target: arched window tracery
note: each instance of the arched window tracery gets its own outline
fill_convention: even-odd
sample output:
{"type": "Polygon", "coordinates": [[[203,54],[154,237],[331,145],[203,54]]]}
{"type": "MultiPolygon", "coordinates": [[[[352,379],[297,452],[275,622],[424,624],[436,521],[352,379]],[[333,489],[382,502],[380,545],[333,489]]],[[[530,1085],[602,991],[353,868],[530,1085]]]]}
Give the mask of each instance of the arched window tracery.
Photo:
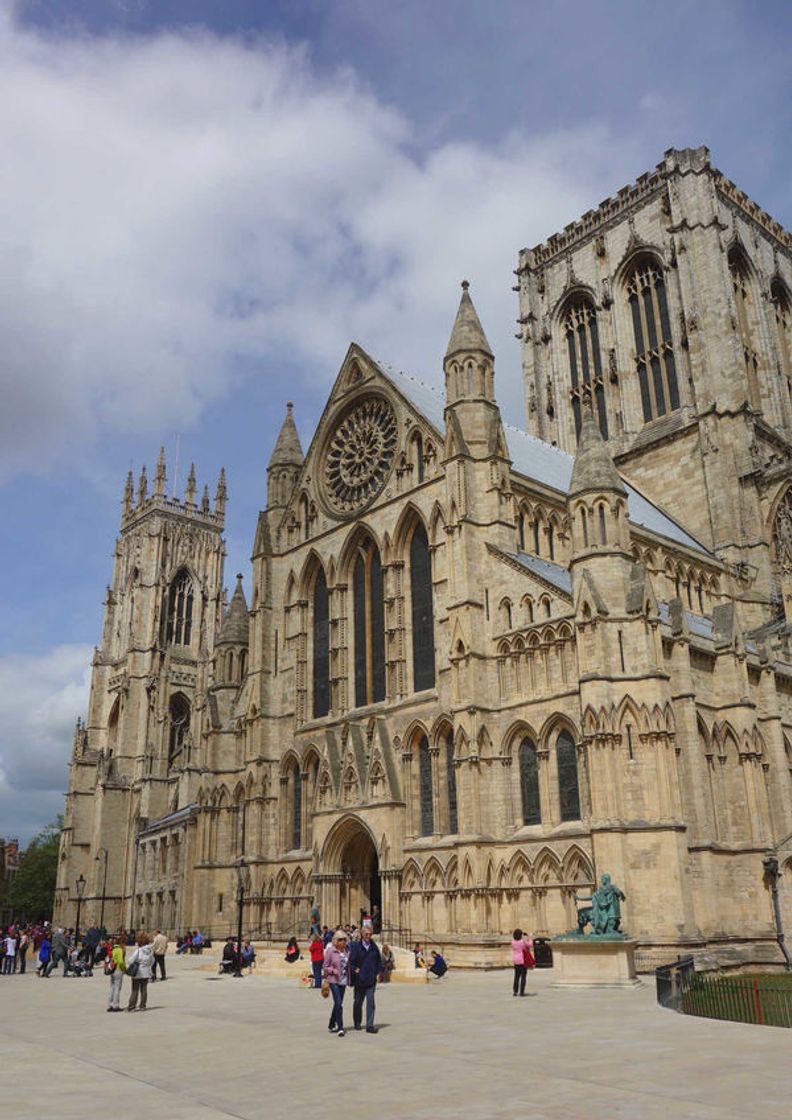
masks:
{"type": "Polygon", "coordinates": [[[576,436],[580,436],[583,409],[591,409],[598,423],[603,439],[608,439],[608,427],[605,394],[596,311],[590,298],[581,296],[569,301],[563,317],[563,326],[567,347],[570,381],[570,393],[575,421],[576,436]]]}
{"type": "Polygon", "coordinates": [[[426,735],[421,735],[418,744],[420,826],[420,836],[432,835],[434,831],[434,817],[433,794],[432,767],[428,740],[426,735]]]}
{"type": "Polygon", "coordinates": [[[453,835],[458,833],[458,805],[456,779],[456,771],[454,763],[454,738],[453,729],[449,728],[446,734],[445,748],[446,759],[448,809],[448,832],[453,835]]]}
{"type": "Polygon", "coordinates": [[[756,320],[756,310],[753,287],[749,265],[742,251],[735,244],[730,251],[728,257],[728,265],[731,278],[736,310],[737,327],[742,347],[747,384],[749,401],[754,408],[761,409],[761,397],[759,383],[759,360],[757,342],[755,334],[756,320]]]}
{"type": "Polygon", "coordinates": [[[792,398],[792,303],[787,290],[780,280],[776,279],[771,285],[771,301],[773,306],[780,373],[785,378],[788,395],[792,398]]]}
{"type": "Polygon", "coordinates": [[[194,596],[192,579],[186,569],[181,569],[175,576],[171,583],[168,593],[165,632],[166,644],[189,645],[191,641],[192,629],[193,601],[194,596]]]}
{"type": "Polygon", "coordinates": [[[676,368],[667,297],[662,269],[652,258],[644,257],[633,266],[626,283],[633,327],[637,369],[644,422],[648,422],[680,407],[676,368]]]}

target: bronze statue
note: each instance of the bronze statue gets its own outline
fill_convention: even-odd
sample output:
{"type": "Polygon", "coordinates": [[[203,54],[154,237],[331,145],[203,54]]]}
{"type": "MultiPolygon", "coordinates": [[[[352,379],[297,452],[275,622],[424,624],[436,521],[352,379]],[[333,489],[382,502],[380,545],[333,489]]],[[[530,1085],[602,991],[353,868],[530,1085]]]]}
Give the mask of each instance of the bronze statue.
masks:
{"type": "Polygon", "coordinates": [[[600,885],[589,899],[580,898],[575,894],[575,902],[590,902],[591,906],[578,909],[578,934],[583,935],[586,925],[590,923],[593,935],[623,935],[620,929],[621,921],[620,903],[626,899],[625,895],[611,880],[610,874],[602,874],[600,885]]]}

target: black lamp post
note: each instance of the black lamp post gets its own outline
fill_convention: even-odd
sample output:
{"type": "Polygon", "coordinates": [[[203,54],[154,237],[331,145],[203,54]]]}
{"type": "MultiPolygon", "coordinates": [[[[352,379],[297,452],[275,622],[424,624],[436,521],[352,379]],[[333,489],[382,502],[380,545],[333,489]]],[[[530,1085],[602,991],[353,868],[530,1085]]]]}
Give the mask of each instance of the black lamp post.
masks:
{"type": "Polygon", "coordinates": [[[80,921],[81,907],[86,884],[86,878],[81,874],[76,881],[77,905],[76,923],[74,944],[78,947],[80,939],[80,921]]]}
{"type": "Polygon", "coordinates": [[[237,870],[238,880],[238,926],[237,949],[235,957],[235,967],[234,976],[238,978],[242,978],[242,941],[243,913],[245,894],[247,864],[242,856],[235,864],[237,870]]]}
{"type": "Polygon", "coordinates": [[[101,848],[94,859],[97,861],[103,856],[104,860],[103,879],[102,885],[101,902],[99,925],[100,930],[104,936],[104,918],[106,894],[106,887],[108,864],[108,852],[106,848],[101,848]]]}
{"type": "Polygon", "coordinates": [[[785,936],[782,922],[778,892],[778,879],[780,875],[779,862],[776,856],[770,855],[763,859],[763,866],[765,878],[770,888],[773,908],[777,942],[784,956],[787,970],[792,972],[792,960],[785,944],[785,936]]]}

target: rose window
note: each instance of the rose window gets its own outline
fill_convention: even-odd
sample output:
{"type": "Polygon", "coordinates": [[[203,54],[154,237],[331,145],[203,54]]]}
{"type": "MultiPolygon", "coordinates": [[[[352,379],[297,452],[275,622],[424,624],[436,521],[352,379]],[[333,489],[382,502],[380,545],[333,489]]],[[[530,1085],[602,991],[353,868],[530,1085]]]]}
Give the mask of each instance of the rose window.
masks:
{"type": "Polygon", "coordinates": [[[340,513],[351,513],[359,510],[371,502],[383,488],[394,459],[397,437],[397,424],[395,415],[388,402],[381,398],[373,397],[359,402],[342,418],[329,442],[325,458],[325,483],[330,504],[340,513]]]}

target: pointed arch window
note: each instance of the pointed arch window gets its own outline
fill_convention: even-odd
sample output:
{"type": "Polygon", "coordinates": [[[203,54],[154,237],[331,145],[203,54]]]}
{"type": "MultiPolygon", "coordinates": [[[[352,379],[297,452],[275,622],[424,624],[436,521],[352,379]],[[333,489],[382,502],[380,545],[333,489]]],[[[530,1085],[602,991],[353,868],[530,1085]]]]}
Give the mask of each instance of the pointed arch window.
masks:
{"type": "Polygon", "coordinates": [[[181,569],[174,578],[169,589],[167,601],[166,628],[166,644],[189,645],[191,641],[193,608],[193,582],[186,569],[181,569]]]}
{"type": "Polygon", "coordinates": [[[168,764],[169,768],[182,763],[182,758],[190,725],[190,705],[183,693],[176,693],[171,698],[169,704],[169,731],[168,764]]]}
{"type": "Polygon", "coordinates": [[[435,655],[431,556],[425,527],[419,521],[413,533],[410,546],[410,570],[414,691],[435,687],[435,655]]]}
{"type": "Polygon", "coordinates": [[[788,292],[782,283],[777,278],[771,285],[771,301],[773,305],[780,373],[785,378],[788,392],[792,398],[792,305],[788,292]]]}
{"type": "Polygon", "coordinates": [[[446,744],[445,748],[448,797],[448,832],[453,835],[458,834],[458,805],[456,779],[456,771],[454,763],[454,738],[453,731],[450,727],[446,735],[446,744]]]}
{"type": "Polygon", "coordinates": [[[315,579],[313,594],[313,693],[312,710],[314,719],[328,715],[330,706],[330,670],[329,647],[329,599],[325,572],[320,568],[315,579]]]}
{"type": "Polygon", "coordinates": [[[420,836],[433,835],[434,829],[432,766],[428,740],[426,735],[422,735],[418,745],[419,779],[420,827],[420,836]]]}
{"type": "Polygon", "coordinates": [[[382,567],[378,548],[370,538],[366,538],[358,548],[353,570],[354,660],[355,692],[355,704],[359,707],[385,699],[385,629],[382,567]]]}
{"type": "Polygon", "coordinates": [[[728,266],[731,277],[737,316],[737,325],[742,346],[749,398],[750,403],[754,408],[761,409],[758,374],[759,363],[754,330],[756,323],[756,313],[753,289],[749,266],[742,252],[735,245],[730,251],[728,257],[728,266]]]}
{"type": "Polygon", "coordinates": [[[561,821],[571,821],[580,819],[580,802],[577,760],[575,743],[568,731],[562,731],[558,736],[556,749],[560,810],[561,821]]]}
{"type": "Polygon", "coordinates": [[[637,368],[644,422],[648,422],[680,407],[679,396],[666,289],[662,269],[653,259],[643,258],[633,267],[626,284],[632,317],[637,368]]]}
{"type": "Polygon", "coordinates": [[[302,828],[302,777],[299,767],[295,762],[293,768],[291,778],[292,809],[291,818],[291,849],[297,849],[301,848],[302,828]]]}
{"type": "Polygon", "coordinates": [[[563,319],[563,326],[567,346],[570,380],[570,393],[575,420],[576,435],[579,436],[582,422],[582,409],[590,408],[598,422],[603,439],[608,439],[607,411],[596,312],[592,301],[585,297],[578,297],[568,303],[563,319]]]}
{"type": "Polygon", "coordinates": [[[520,744],[518,753],[523,825],[535,825],[541,823],[541,814],[539,784],[538,762],[535,744],[529,737],[524,737],[520,744]]]}

